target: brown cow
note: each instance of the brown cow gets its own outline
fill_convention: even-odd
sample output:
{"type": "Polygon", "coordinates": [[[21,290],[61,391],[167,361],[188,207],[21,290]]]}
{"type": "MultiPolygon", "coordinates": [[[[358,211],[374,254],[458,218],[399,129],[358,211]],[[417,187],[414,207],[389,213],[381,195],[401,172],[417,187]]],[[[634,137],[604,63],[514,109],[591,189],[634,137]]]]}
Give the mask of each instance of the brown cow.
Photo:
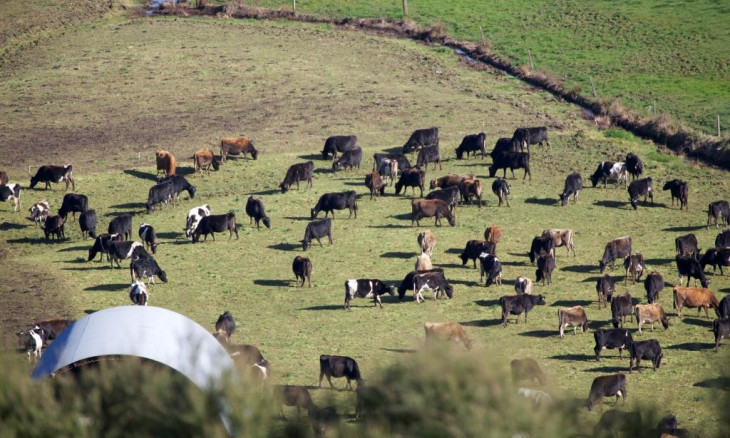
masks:
{"type": "Polygon", "coordinates": [[[195,152],[193,157],[194,171],[200,171],[201,175],[205,171],[210,175],[210,171],[211,165],[215,171],[219,170],[219,163],[211,149],[207,148],[206,149],[202,149],[195,152]]]}
{"type": "Polygon", "coordinates": [[[719,311],[719,303],[713,292],[706,288],[689,287],[675,286],[673,290],[673,307],[677,309],[677,313],[680,318],[683,317],[681,311],[682,307],[693,308],[698,308],[698,317],[702,308],[704,308],[707,318],[709,318],[708,308],[712,307],[717,315],[720,316],[719,311]]]}
{"type": "Polygon", "coordinates": [[[636,281],[640,281],[642,275],[647,269],[643,256],[639,251],[629,256],[625,257],[624,261],[625,275],[625,284],[627,284],[629,274],[631,274],[632,280],[632,284],[636,284],[636,281]]]}
{"type": "Polygon", "coordinates": [[[412,199],[412,227],[414,222],[420,227],[420,219],[426,217],[435,217],[435,222],[436,226],[440,226],[442,217],[446,217],[450,226],[455,226],[455,220],[447,205],[444,201],[436,199],[431,200],[417,199],[412,199]]]}
{"type": "Polygon", "coordinates": [[[417,258],[415,266],[415,271],[417,272],[422,271],[434,269],[433,268],[430,257],[427,253],[421,253],[417,258]]]}
{"type": "Polygon", "coordinates": [[[560,308],[558,312],[559,320],[559,329],[560,339],[564,338],[564,328],[568,326],[574,326],[574,335],[577,335],[577,328],[581,327],[583,333],[586,331],[588,323],[586,313],[583,307],[578,305],[570,308],[560,308]]]}
{"type": "Polygon", "coordinates": [[[417,240],[422,252],[427,254],[432,257],[433,250],[435,247],[436,242],[436,238],[432,231],[428,230],[419,233],[417,240]]]}
{"type": "Polygon", "coordinates": [[[484,233],[485,241],[496,244],[500,243],[502,236],[502,231],[498,226],[492,225],[486,229],[484,233]]]}
{"type": "Polygon", "coordinates": [[[447,188],[453,186],[458,186],[462,181],[475,178],[474,174],[463,175],[453,174],[448,174],[444,176],[436,179],[431,180],[430,185],[430,189],[432,190],[438,187],[442,189],[447,188]]]}
{"type": "Polygon", "coordinates": [[[604,397],[616,396],[616,404],[620,396],[622,399],[622,403],[625,404],[626,390],[626,376],[622,373],[621,373],[596,377],[591,385],[588,402],[588,410],[591,411],[597,402],[601,411],[604,397]]]}
{"type": "Polygon", "coordinates": [[[427,344],[428,343],[433,340],[437,340],[457,343],[462,342],[467,349],[471,349],[472,342],[467,336],[463,327],[459,323],[451,322],[440,323],[426,322],[424,326],[427,344]]]}
{"type": "Polygon", "coordinates": [[[645,323],[651,323],[652,332],[654,330],[654,323],[658,321],[661,322],[665,330],[668,329],[669,325],[668,319],[662,306],[658,303],[644,305],[638,304],[635,307],[635,314],[638,325],[638,333],[642,333],[641,326],[645,323]]]}
{"type": "Polygon", "coordinates": [[[373,198],[384,194],[386,183],[378,172],[373,172],[366,175],[365,179],[365,183],[366,187],[370,190],[371,200],[373,200],[373,198]]]}
{"type": "Polygon", "coordinates": [[[531,358],[524,359],[513,359],[510,364],[513,381],[516,382],[527,379],[531,381],[536,380],[542,385],[544,385],[546,381],[546,377],[535,360],[531,358]]]}
{"type": "Polygon", "coordinates": [[[473,197],[477,199],[479,208],[483,207],[482,206],[482,183],[477,179],[465,179],[459,183],[458,187],[463,201],[468,201],[470,205],[473,197]]]}
{"type": "Polygon", "coordinates": [[[574,234],[572,229],[546,229],[542,231],[542,236],[548,236],[552,238],[554,242],[556,248],[558,247],[565,246],[569,257],[571,250],[576,257],[574,246],[574,242],[573,238],[574,234]]]}
{"type": "Polygon", "coordinates": [[[174,156],[169,152],[164,150],[157,150],[155,154],[156,154],[156,162],[157,172],[162,171],[164,172],[164,176],[167,177],[174,176],[176,172],[176,160],[174,156]]]}
{"type": "Polygon", "coordinates": [[[254,161],[257,159],[258,152],[255,148],[251,140],[245,137],[240,137],[238,138],[221,138],[220,151],[222,163],[226,161],[228,155],[236,155],[243,154],[244,160],[249,153],[252,157],[254,161]]]}
{"type": "Polygon", "coordinates": [[[282,406],[287,406],[296,407],[297,411],[297,417],[299,417],[302,408],[311,411],[316,410],[316,407],[307,388],[299,385],[274,385],[276,396],[280,403],[280,417],[285,418],[282,406]]]}

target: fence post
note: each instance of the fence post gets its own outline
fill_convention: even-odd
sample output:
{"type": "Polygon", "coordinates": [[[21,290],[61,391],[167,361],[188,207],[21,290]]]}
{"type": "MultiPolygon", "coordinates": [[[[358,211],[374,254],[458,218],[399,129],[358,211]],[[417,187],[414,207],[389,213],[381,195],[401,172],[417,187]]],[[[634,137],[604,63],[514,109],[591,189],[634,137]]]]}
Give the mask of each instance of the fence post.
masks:
{"type": "Polygon", "coordinates": [[[528,48],[528,54],[530,66],[531,69],[535,69],[534,68],[531,52],[528,48]]]}
{"type": "Polygon", "coordinates": [[[408,15],[408,5],[407,0],[402,0],[402,4],[403,14],[404,16],[408,15]]]}
{"type": "Polygon", "coordinates": [[[482,42],[482,46],[485,48],[487,47],[486,40],[483,30],[480,24],[479,29],[480,33],[482,42]]]}
{"type": "Polygon", "coordinates": [[[292,0],[292,6],[294,14],[296,15],[296,0],[292,0]]]}
{"type": "Polygon", "coordinates": [[[597,97],[597,93],[594,84],[594,80],[593,82],[592,76],[589,76],[590,84],[592,89],[593,97],[595,98],[597,97]]]}
{"type": "Polygon", "coordinates": [[[653,102],[653,114],[656,115],[656,99],[654,99],[653,102]]]}
{"type": "Polygon", "coordinates": [[[721,137],[721,133],[720,118],[719,114],[717,114],[716,117],[717,135],[719,139],[721,137]]]}

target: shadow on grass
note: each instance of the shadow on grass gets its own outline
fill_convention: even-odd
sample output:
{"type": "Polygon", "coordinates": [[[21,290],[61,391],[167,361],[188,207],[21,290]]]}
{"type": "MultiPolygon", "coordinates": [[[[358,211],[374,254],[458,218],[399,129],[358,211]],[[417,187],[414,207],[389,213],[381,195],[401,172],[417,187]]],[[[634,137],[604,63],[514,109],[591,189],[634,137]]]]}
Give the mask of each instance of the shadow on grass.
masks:
{"type": "Polygon", "coordinates": [[[299,155],[297,158],[308,161],[316,161],[322,163],[330,163],[331,165],[332,160],[330,159],[324,159],[323,160],[321,152],[317,154],[313,154],[299,155]]]}
{"type": "Polygon", "coordinates": [[[279,287],[287,287],[295,285],[294,280],[281,280],[273,279],[275,280],[265,279],[257,279],[252,282],[256,285],[262,286],[279,287]]]}
{"type": "Polygon", "coordinates": [[[502,325],[502,319],[491,319],[489,320],[477,320],[461,322],[459,323],[464,326],[479,327],[486,327],[502,325]]]}
{"type": "Polygon", "coordinates": [[[302,248],[301,244],[279,243],[280,244],[270,245],[267,248],[284,251],[293,251],[302,248]]]}
{"type": "Polygon", "coordinates": [[[600,366],[583,370],[584,372],[605,373],[612,373],[627,372],[627,366],[600,366]]]}
{"type": "Polygon", "coordinates": [[[699,230],[705,228],[705,225],[700,225],[696,226],[674,227],[670,227],[662,229],[661,231],[672,232],[686,232],[699,230]]]}
{"type": "Polygon", "coordinates": [[[405,229],[411,229],[415,228],[409,225],[401,224],[388,224],[384,225],[368,225],[368,228],[392,229],[398,228],[405,229]]]}
{"type": "Polygon", "coordinates": [[[87,287],[82,290],[86,291],[115,291],[125,290],[129,288],[129,283],[121,283],[119,284],[104,284],[93,286],[87,287]]]}
{"type": "Polygon", "coordinates": [[[712,328],[713,320],[711,319],[701,319],[697,318],[685,317],[682,321],[683,323],[696,326],[703,327],[710,329],[712,328]]]}
{"type": "Polygon", "coordinates": [[[557,300],[549,306],[556,307],[571,307],[580,305],[581,306],[587,306],[594,302],[593,300],[557,300]]]}
{"type": "MultiPolygon", "coordinates": [[[[103,269],[109,269],[108,265],[104,264],[102,265],[89,266],[79,267],[75,267],[61,268],[61,270],[68,271],[87,271],[103,269]]],[[[117,269],[119,268],[114,268],[117,269]]]]}
{"type": "Polygon", "coordinates": [[[409,259],[417,256],[418,254],[417,253],[409,252],[387,252],[380,255],[381,258],[388,258],[405,259],[409,259]]]}
{"type": "Polygon", "coordinates": [[[444,264],[439,263],[438,266],[434,266],[434,267],[447,268],[456,268],[454,269],[463,268],[467,268],[475,272],[478,272],[478,265],[475,269],[473,263],[469,262],[466,265],[454,263],[450,263],[444,264]]]}
{"type": "Polygon", "coordinates": [[[645,263],[650,266],[653,265],[661,265],[670,264],[675,262],[675,259],[671,258],[664,258],[658,259],[660,258],[656,258],[654,259],[647,259],[646,258],[645,263]]]}
{"type": "Polygon", "coordinates": [[[545,198],[529,197],[531,198],[526,198],[524,202],[528,204],[535,204],[548,206],[557,205],[559,204],[559,200],[555,198],[545,198]]]}
{"type": "Polygon", "coordinates": [[[46,244],[63,243],[70,240],[69,238],[65,238],[61,240],[52,239],[48,240],[42,237],[35,238],[23,237],[24,238],[12,239],[8,239],[6,243],[33,244],[31,245],[46,244]]]}
{"type": "Polygon", "coordinates": [[[88,246],[78,246],[66,248],[63,248],[56,251],[58,252],[69,252],[76,251],[87,250],[93,245],[93,241],[92,240],[88,246]]]}
{"type": "Polygon", "coordinates": [[[157,181],[156,175],[148,172],[145,172],[139,171],[135,169],[126,169],[122,172],[124,173],[141,179],[149,180],[155,182],[157,181]]]}
{"type": "Polygon", "coordinates": [[[598,200],[593,202],[593,204],[599,206],[611,208],[620,208],[625,206],[630,205],[628,202],[609,200],[598,200]]]}
{"type": "Polygon", "coordinates": [[[593,320],[595,321],[589,321],[588,324],[588,328],[592,330],[597,330],[603,328],[612,328],[611,322],[609,321],[597,321],[593,320]]]}
{"type": "Polygon", "coordinates": [[[397,349],[385,348],[381,348],[381,350],[394,353],[411,354],[415,353],[418,351],[415,349],[397,349]]]}
{"type": "MultiPolygon", "coordinates": [[[[405,213],[403,214],[393,215],[387,217],[397,220],[404,221],[410,221],[412,216],[411,213],[405,213]]],[[[425,221],[431,218],[422,218],[421,221],[425,221]]]]}
{"type": "Polygon", "coordinates": [[[309,217],[300,216],[302,217],[300,217],[286,216],[288,217],[283,217],[283,219],[286,219],[294,221],[310,221],[313,220],[309,217]]]}
{"type": "Polygon", "coordinates": [[[562,355],[557,355],[551,356],[548,358],[553,359],[567,361],[595,361],[595,355],[579,354],[564,354],[562,355]]]}
{"type": "Polygon", "coordinates": [[[195,169],[191,166],[178,166],[176,169],[176,175],[186,176],[191,175],[195,173],[195,169]]]}
{"type": "Polygon", "coordinates": [[[179,238],[184,237],[184,233],[182,232],[163,232],[159,233],[155,233],[158,238],[169,239],[175,239],[179,238]]]}
{"type": "Polygon", "coordinates": [[[583,273],[587,273],[595,271],[600,268],[596,265],[575,265],[571,266],[566,266],[558,269],[558,270],[569,272],[583,273]]]}
{"type": "Polygon", "coordinates": [[[343,305],[320,305],[318,306],[314,306],[303,308],[297,309],[300,310],[339,310],[337,309],[341,310],[343,309],[343,305]]]}
{"type": "Polygon", "coordinates": [[[4,231],[15,230],[23,229],[29,227],[29,225],[25,224],[19,224],[7,222],[3,222],[0,226],[0,231],[4,231]]]}
{"type": "MultiPolygon", "coordinates": [[[[586,283],[597,283],[597,281],[603,276],[590,276],[592,277],[587,277],[582,280],[581,282],[586,283]]],[[[618,282],[620,277],[613,277],[611,278],[615,281],[613,282],[616,283],[618,282]]]]}
{"type": "Polygon", "coordinates": [[[281,193],[281,190],[277,188],[277,189],[264,190],[256,192],[251,192],[247,194],[249,195],[253,195],[257,196],[266,195],[271,195],[279,193],[281,193]]]}
{"type": "MultiPolygon", "coordinates": [[[[128,203],[113,205],[109,208],[121,210],[136,209],[141,209],[145,208],[146,210],[146,204],[141,202],[131,202],[133,203],[128,203]]],[[[111,214],[113,215],[118,215],[121,213],[116,212],[111,214]]],[[[171,208],[169,207],[163,207],[166,208],[171,208]]]]}
{"type": "Polygon", "coordinates": [[[502,265],[507,266],[529,266],[526,262],[508,261],[504,261],[500,260],[502,265]]]}
{"type": "Polygon", "coordinates": [[[451,284],[456,284],[465,286],[476,287],[482,286],[483,288],[483,283],[481,283],[475,280],[468,280],[454,279],[450,279],[447,281],[451,284]]]}
{"type": "Polygon", "coordinates": [[[544,338],[550,337],[558,335],[558,332],[554,331],[546,330],[535,330],[531,331],[518,333],[519,336],[533,337],[544,338]]]}
{"type": "Polygon", "coordinates": [[[730,377],[719,377],[717,378],[709,379],[696,383],[692,386],[698,387],[719,389],[725,391],[730,391],[730,377]]]}
{"type": "Polygon", "coordinates": [[[84,313],[88,315],[94,313],[98,311],[99,310],[91,309],[86,309],[85,308],[84,313]]]}
{"type": "Polygon", "coordinates": [[[463,251],[463,249],[457,248],[450,248],[446,250],[445,253],[450,254],[455,254],[460,255],[463,251]]]}
{"type": "Polygon", "coordinates": [[[483,307],[499,306],[499,301],[500,300],[497,299],[493,300],[479,300],[475,301],[475,305],[476,304],[483,307]]]}
{"type": "Polygon", "coordinates": [[[689,342],[687,343],[677,344],[671,345],[665,348],[672,350],[695,351],[704,351],[714,349],[714,343],[689,342]]]}

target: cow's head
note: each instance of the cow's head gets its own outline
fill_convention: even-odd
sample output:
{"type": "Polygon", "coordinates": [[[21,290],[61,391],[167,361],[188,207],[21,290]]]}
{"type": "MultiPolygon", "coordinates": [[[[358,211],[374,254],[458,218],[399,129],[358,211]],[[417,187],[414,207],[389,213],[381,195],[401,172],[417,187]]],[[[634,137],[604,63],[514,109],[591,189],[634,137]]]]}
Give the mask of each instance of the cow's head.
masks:
{"type": "Polygon", "coordinates": [[[559,194],[559,198],[562,206],[566,206],[568,203],[568,198],[570,197],[565,194],[559,194]]]}
{"type": "Polygon", "coordinates": [[[536,299],[535,305],[545,305],[546,303],[544,299],[543,295],[538,295],[536,299]]]}
{"type": "Polygon", "coordinates": [[[466,255],[466,251],[465,251],[458,257],[460,257],[462,261],[462,265],[466,265],[469,259],[467,253],[466,255]]]}
{"type": "Polygon", "coordinates": [[[449,299],[452,299],[453,297],[453,286],[452,286],[449,284],[448,283],[445,287],[444,291],[449,299]]]}
{"type": "Polygon", "coordinates": [[[600,173],[600,168],[599,166],[599,170],[596,171],[596,173],[592,174],[590,178],[592,185],[595,188],[598,183],[600,179],[601,174],[600,173]]]}
{"type": "Polygon", "coordinates": [[[438,180],[436,179],[434,179],[430,181],[430,186],[429,186],[431,190],[435,189],[438,185],[438,180]]]}
{"type": "Polygon", "coordinates": [[[254,148],[252,143],[251,146],[251,155],[254,160],[257,160],[258,155],[258,151],[255,149],[254,148]]]}
{"type": "Polygon", "coordinates": [[[600,269],[600,273],[603,274],[605,270],[607,263],[602,260],[600,260],[598,261],[600,269]]]}
{"type": "Polygon", "coordinates": [[[315,208],[312,208],[310,211],[311,220],[314,220],[316,217],[319,211],[315,208]]]}
{"type": "Polygon", "coordinates": [[[279,186],[281,190],[281,193],[286,193],[289,189],[289,184],[285,182],[282,182],[279,186]]]}
{"type": "Polygon", "coordinates": [[[449,225],[453,227],[454,225],[455,227],[455,218],[452,216],[451,215],[448,219],[448,221],[449,225]]]}
{"type": "Polygon", "coordinates": [[[667,317],[665,316],[664,315],[661,319],[662,327],[663,325],[664,329],[668,329],[669,325],[669,321],[667,317]]]}
{"type": "Polygon", "coordinates": [[[146,210],[147,214],[150,214],[152,210],[152,206],[153,206],[150,202],[146,203],[146,210]]]}
{"type": "Polygon", "coordinates": [[[195,186],[191,185],[190,185],[187,190],[190,197],[192,199],[194,198],[196,191],[197,190],[195,186]]]}
{"type": "Polygon", "coordinates": [[[268,217],[264,217],[262,221],[267,228],[271,228],[270,218],[268,217]]]}
{"type": "Polygon", "coordinates": [[[306,240],[302,240],[302,245],[303,251],[307,251],[308,247],[310,246],[310,242],[306,240]]]}
{"type": "Polygon", "coordinates": [[[217,171],[219,170],[220,165],[220,161],[214,156],[213,155],[211,164],[214,170],[217,171]]]}
{"type": "Polygon", "coordinates": [[[490,178],[495,176],[497,169],[496,164],[495,166],[494,164],[489,167],[489,176],[490,178]]]}
{"type": "Polygon", "coordinates": [[[458,148],[454,151],[456,151],[456,156],[458,160],[462,159],[463,155],[463,151],[459,148],[458,148]]]}
{"type": "Polygon", "coordinates": [[[630,203],[634,210],[637,210],[638,198],[631,198],[630,201],[630,203]]]}
{"type": "Polygon", "coordinates": [[[161,278],[159,279],[165,283],[167,282],[167,276],[165,271],[161,270],[160,271],[158,277],[161,278]]]}
{"type": "Polygon", "coordinates": [[[388,285],[388,292],[391,297],[395,296],[396,286],[394,285],[388,285]]]}

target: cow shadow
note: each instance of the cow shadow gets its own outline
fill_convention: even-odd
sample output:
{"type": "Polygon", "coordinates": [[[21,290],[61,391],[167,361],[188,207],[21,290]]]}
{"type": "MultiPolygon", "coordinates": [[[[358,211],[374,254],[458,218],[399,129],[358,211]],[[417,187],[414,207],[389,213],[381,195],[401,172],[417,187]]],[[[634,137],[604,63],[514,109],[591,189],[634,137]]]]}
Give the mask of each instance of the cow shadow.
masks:
{"type": "Polygon", "coordinates": [[[655,265],[663,265],[670,264],[676,261],[672,258],[655,258],[653,259],[646,259],[645,262],[648,266],[655,265]]]}
{"type": "Polygon", "coordinates": [[[581,273],[588,273],[596,270],[598,267],[594,265],[574,265],[570,266],[566,266],[558,269],[562,270],[561,271],[581,273]]]}
{"type": "Polygon", "coordinates": [[[549,306],[556,307],[571,307],[580,305],[581,306],[587,306],[596,301],[592,300],[557,300],[549,306]]]}
{"type": "Polygon", "coordinates": [[[543,330],[535,330],[531,331],[518,333],[519,336],[535,337],[542,338],[553,337],[551,336],[556,336],[559,334],[555,331],[543,330]]]}
{"type": "Polygon", "coordinates": [[[627,367],[625,366],[600,366],[583,370],[584,372],[603,373],[614,373],[625,372],[627,367]]]}
{"type": "Polygon", "coordinates": [[[417,353],[417,349],[397,349],[385,348],[381,348],[381,350],[394,353],[409,354],[417,353]]]}
{"type": "Polygon", "coordinates": [[[564,354],[562,355],[557,355],[551,356],[548,358],[553,359],[567,361],[595,361],[595,355],[579,354],[564,354]]]}
{"type": "Polygon", "coordinates": [[[255,192],[252,192],[248,193],[248,196],[254,195],[255,196],[271,195],[279,193],[281,193],[281,189],[272,189],[268,190],[263,190],[255,192]]]}
{"type": "MultiPolygon", "coordinates": [[[[113,205],[109,208],[120,210],[126,210],[146,208],[146,204],[141,202],[134,202],[128,203],[113,205]]],[[[114,213],[104,215],[106,216],[115,216],[121,214],[118,212],[114,213]]],[[[133,214],[132,211],[128,213],[133,214]]]]}
{"type": "Polygon", "coordinates": [[[434,267],[447,268],[467,268],[473,271],[478,272],[479,267],[475,268],[474,269],[473,264],[472,264],[468,262],[466,265],[459,264],[455,263],[448,263],[444,264],[440,263],[436,266],[435,264],[434,267]]]}
{"type": "Polygon", "coordinates": [[[330,174],[334,175],[338,172],[333,171],[330,164],[330,166],[326,168],[315,168],[313,171],[313,173],[318,174],[330,174]]]}
{"type": "MultiPolygon", "coordinates": [[[[100,264],[102,265],[95,266],[73,267],[61,268],[61,270],[70,271],[87,271],[103,269],[109,269],[109,266],[104,263],[100,264]]],[[[118,270],[118,268],[113,268],[118,270]]],[[[121,269],[124,270],[124,268],[121,269]]],[[[129,286],[128,284],[127,287],[129,286]]]]}
{"type": "MultiPolygon", "coordinates": [[[[720,292],[729,293],[730,293],[730,287],[726,288],[724,288],[719,290],[720,292]]],[[[666,282],[665,285],[667,284],[666,282]]]]}
{"type": "Polygon", "coordinates": [[[460,322],[460,324],[464,326],[479,327],[488,327],[502,325],[502,319],[491,319],[489,320],[477,320],[460,322]]]}
{"type": "Polygon", "coordinates": [[[713,320],[695,318],[687,317],[686,317],[682,319],[683,323],[696,326],[708,328],[708,329],[712,328],[713,320]]]}
{"type": "Polygon", "coordinates": [[[93,243],[93,240],[92,243],[88,246],[78,246],[66,248],[63,248],[56,251],[58,252],[70,252],[75,251],[88,250],[93,243]]]}
{"type": "Polygon", "coordinates": [[[195,171],[194,167],[190,166],[178,166],[176,169],[176,175],[187,176],[191,175],[195,173],[195,171]]]}
{"type": "Polygon", "coordinates": [[[687,232],[699,230],[705,228],[705,226],[703,225],[697,225],[699,226],[671,227],[665,228],[660,231],[673,232],[687,232]]]}
{"type": "Polygon", "coordinates": [[[25,224],[19,224],[7,222],[3,222],[5,223],[0,224],[0,231],[6,231],[23,229],[28,227],[31,225],[25,224]]]}
{"type": "Polygon", "coordinates": [[[380,255],[381,258],[387,258],[406,259],[410,259],[417,256],[418,255],[417,253],[409,252],[387,252],[380,255]]]}
{"type": "MultiPolygon", "coordinates": [[[[595,331],[604,328],[612,328],[610,321],[592,320],[588,322],[588,328],[595,331]]],[[[610,311],[610,308],[606,310],[610,311]]]]}
{"type": "Polygon", "coordinates": [[[695,383],[693,386],[695,387],[710,388],[717,389],[725,391],[730,391],[730,377],[718,377],[711,379],[707,379],[703,381],[695,383]]]}
{"type": "Polygon", "coordinates": [[[87,287],[82,290],[86,291],[105,291],[109,292],[123,290],[129,288],[129,284],[125,283],[119,284],[102,284],[94,286],[87,287]]]}
{"type": "MultiPolygon", "coordinates": [[[[364,183],[362,182],[346,181],[342,184],[349,186],[360,186],[364,187],[364,183]]],[[[369,193],[361,195],[363,198],[367,196],[368,200],[369,198],[369,193]]]]}
{"type": "Polygon", "coordinates": [[[368,225],[369,228],[392,229],[395,228],[410,229],[416,228],[409,225],[401,224],[386,224],[384,225],[368,225]]]}
{"type": "Polygon", "coordinates": [[[474,303],[480,306],[484,307],[499,306],[499,301],[500,300],[497,299],[493,300],[476,300],[474,303]]]}
{"type": "Polygon", "coordinates": [[[332,160],[330,159],[324,159],[323,160],[321,152],[317,154],[313,154],[301,155],[297,156],[297,158],[308,161],[332,162],[332,160]]]}
{"type": "Polygon", "coordinates": [[[155,233],[158,238],[167,239],[176,239],[184,236],[184,232],[163,232],[159,233],[155,233]]]}
{"type": "Polygon", "coordinates": [[[253,281],[254,285],[273,287],[288,287],[293,285],[294,280],[267,279],[266,279],[257,279],[253,281]]]}
{"type": "MultiPolygon", "coordinates": [[[[392,215],[388,217],[391,218],[398,220],[411,220],[412,216],[411,213],[403,213],[405,214],[392,215]]],[[[422,220],[424,219],[428,219],[426,218],[422,218],[422,220]]]]}
{"type": "Polygon", "coordinates": [[[612,208],[620,208],[630,204],[631,203],[621,201],[607,200],[596,200],[593,204],[597,206],[607,207],[612,208]]]}
{"type": "Polygon", "coordinates": [[[150,173],[146,172],[142,172],[134,169],[126,169],[122,172],[124,173],[141,179],[144,179],[156,182],[157,178],[155,174],[150,173]]]}
{"type": "MultiPolygon", "coordinates": [[[[587,277],[580,282],[587,283],[597,283],[597,281],[602,277],[600,276],[594,276],[590,277],[587,277]]],[[[615,284],[616,283],[619,281],[619,277],[615,277],[611,276],[615,284]]]]}
{"type": "Polygon", "coordinates": [[[98,311],[99,310],[93,309],[86,309],[85,308],[84,313],[88,315],[94,313],[98,311]]]}
{"type": "Polygon", "coordinates": [[[524,202],[528,204],[534,204],[548,206],[558,205],[559,204],[559,200],[554,198],[545,198],[529,197],[531,198],[526,198],[524,202]]]}
{"type": "Polygon", "coordinates": [[[279,243],[280,244],[270,245],[266,248],[284,251],[292,251],[303,248],[301,244],[279,243]]]}
{"type": "Polygon", "coordinates": [[[501,264],[504,266],[524,266],[527,264],[524,262],[510,261],[506,261],[500,260],[501,264]]]}
{"type": "Polygon", "coordinates": [[[343,309],[343,305],[321,305],[317,306],[313,306],[304,308],[297,309],[300,310],[334,310],[343,309]]]}
{"type": "Polygon", "coordinates": [[[46,244],[63,243],[70,240],[69,238],[64,238],[60,240],[54,239],[47,240],[43,237],[34,238],[24,237],[22,238],[13,239],[9,239],[5,242],[10,243],[29,244],[33,245],[46,244]]]}
{"type": "Polygon", "coordinates": [[[309,217],[299,217],[288,216],[282,218],[285,219],[296,221],[309,221],[313,220],[309,217]]]}
{"type": "Polygon", "coordinates": [[[690,342],[678,344],[671,345],[665,348],[672,350],[695,351],[704,351],[714,349],[714,343],[690,342]]]}
{"type": "Polygon", "coordinates": [[[483,284],[477,281],[473,280],[469,281],[470,280],[450,279],[447,281],[451,284],[457,284],[461,285],[474,287],[483,286],[483,284]]]}

